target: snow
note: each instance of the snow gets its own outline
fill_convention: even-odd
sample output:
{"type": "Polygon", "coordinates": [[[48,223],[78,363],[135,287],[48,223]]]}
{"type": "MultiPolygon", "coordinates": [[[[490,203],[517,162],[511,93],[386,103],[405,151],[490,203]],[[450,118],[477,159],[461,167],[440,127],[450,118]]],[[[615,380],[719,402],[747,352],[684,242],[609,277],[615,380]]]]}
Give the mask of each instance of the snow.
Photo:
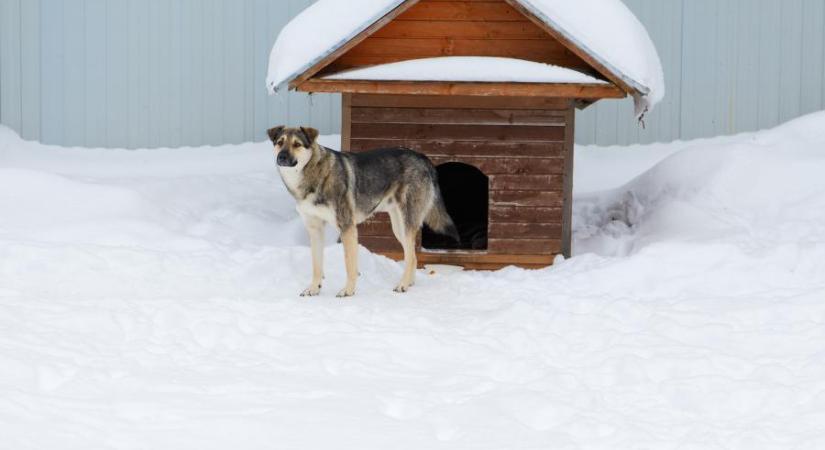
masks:
{"type": "Polygon", "coordinates": [[[5,449],[431,448],[524,449],[825,449],[825,161],[825,111],[795,121],[773,130],[728,138],[619,149],[577,148],[574,258],[538,272],[509,268],[498,272],[420,271],[417,286],[403,297],[390,292],[402,266],[362,249],[359,296],[344,302],[333,297],[345,280],[341,249],[330,236],[323,297],[307,301],[296,296],[308,280],[310,253],[292,201],[279,182],[269,144],[131,151],[57,148],[26,142],[0,127],[0,435],[5,449]]]}
{"type": "Polygon", "coordinates": [[[349,0],[345,2],[338,0],[318,0],[291,20],[281,31],[271,51],[267,81],[268,90],[273,93],[282,85],[292,80],[310,68],[317,62],[332,53],[401,4],[404,0],[349,0]]]}
{"type": "MultiPolygon", "coordinates": [[[[665,86],[662,65],[654,44],[645,28],[621,0],[518,0],[524,7],[579,46],[641,94],[636,98],[637,116],[653,108],[665,95],[665,86]]],[[[267,85],[271,93],[300,75],[401,4],[403,0],[351,0],[347,2],[336,0],[318,0],[292,20],[281,32],[271,52],[267,85]]],[[[416,71],[422,69],[418,63],[404,67],[416,71]]],[[[490,71],[491,75],[503,73],[503,71],[490,71]]]]}
{"type": "Polygon", "coordinates": [[[342,80],[382,80],[405,81],[446,81],[469,82],[500,82],[605,84],[604,81],[574,70],[552,65],[510,58],[488,57],[439,57],[412,60],[349,70],[326,76],[325,79],[342,80]]]}
{"type": "Polygon", "coordinates": [[[643,94],[635,99],[637,117],[650,110],[665,97],[665,85],[662,65],[655,46],[647,31],[638,19],[621,0],[518,0],[527,8],[546,23],[550,24],[607,67],[614,73],[621,74],[624,81],[643,94]]]}

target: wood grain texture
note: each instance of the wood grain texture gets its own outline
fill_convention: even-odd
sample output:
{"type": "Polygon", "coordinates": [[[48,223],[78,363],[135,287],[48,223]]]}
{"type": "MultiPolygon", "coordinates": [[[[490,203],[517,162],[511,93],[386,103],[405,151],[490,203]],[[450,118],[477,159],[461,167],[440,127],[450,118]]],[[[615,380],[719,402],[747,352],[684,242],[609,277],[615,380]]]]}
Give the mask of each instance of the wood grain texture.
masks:
{"type": "Polygon", "coordinates": [[[572,103],[571,99],[540,97],[533,96],[527,97],[519,97],[515,96],[501,97],[462,96],[458,95],[448,97],[433,95],[389,95],[357,94],[352,96],[352,107],[413,108],[426,108],[435,109],[439,108],[458,109],[520,109],[553,110],[565,111],[572,103]]]}
{"type": "Polygon", "coordinates": [[[563,209],[560,204],[558,207],[527,207],[497,206],[495,205],[490,207],[490,222],[539,223],[552,223],[559,224],[563,223],[563,209]]]}
{"type": "Polygon", "coordinates": [[[527,96],[581,99],[603,99],[608,98],[617,99],[624,98],[625,94],[613,85],[607,84],[541,83],[462,82],[418,81],[384,81],[319,79],[313,78],[295,87],[298,91],[313,93],[345,93],[378,94],[462,96],[527,96]]]}
{"type": "Polygon", "coordinates": [[[379,121],[383,123],[414,124],[450,124],[546,126],[565,126],[566,112],[561,111],[535,110],[478,109],[472,110],[467,109],[427,108],[376,108],[364,107],[351,109],[351,120],[355,123],[373,123],[379,121]]]}
{"type": "Polygon", "coordinates": [[[381,148],[403,147],[434,156],[496,156],[507,155],[517,157],[561,157],[564,153],[564,142],[517,142],[513,141],[501,142],[466,141],[456,141],[434,140],[423,136],[418,139],[375,139],[353,138],[351,142],[351,150],[356,151],[364,151],[381,148]]]}
{"type": "MultiPolygon", "coordinates": [[[[463,253],[433,253],[420,250],[417,254],[420,268],[432,264],[440,264],[462,266],[468,270],[497,270],[509,266],[515,266],[530,269],[538,269],[553,265],[554,255],[529,254],[517,255],[495,255],[475,252],[463,253]]],[[[403,253],[397,252],[385,252],[385,256],[398,261],[403,260],[403,253]]]]}
{"type": "MultiPolygon", "coordinates": [[[[576,54],[503,0],[477,1],[448,0],[444,1],[425,1],[409,6],[404,13],[383,22],[371,35],[364,37],[355,45],[347,44],[345,53],[336,52],[334,58],[325,58],[323,66],[315,72],[319,74],[335,73],[347,69],[395,62],[413,59],[446,56],[486,56],[507,57],[558,65],[575,69],[601,77],[596,70],[576,54]]],[[[310,78],[302,76],[294,85],[299,86],[310,78]]],[[[303,86],[302,90],[309,91],[309,87],[303,86]]]]}
{"type": "Polygon", "coordinates": [[[370,123],[352,123],[352,137],[358,139],[413,139],[420,138],[468,141],[481,141],[485,142],[496,141],[506,142],[512,139],[521,142],[564,142],[564,127],[503,126],[467,125],[404,124],[370,123]]]}

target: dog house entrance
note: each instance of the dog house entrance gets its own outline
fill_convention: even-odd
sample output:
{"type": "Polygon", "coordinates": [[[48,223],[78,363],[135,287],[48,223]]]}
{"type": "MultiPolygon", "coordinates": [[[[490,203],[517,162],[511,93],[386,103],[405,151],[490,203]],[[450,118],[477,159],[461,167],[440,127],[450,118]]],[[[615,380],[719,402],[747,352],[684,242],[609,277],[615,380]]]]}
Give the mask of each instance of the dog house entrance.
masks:
{"type": "Polygon", "coordinates": [[[437,167],[440,188],[446,207],[458,230],[462,242],[456,242],[451,238],[437,234],[425,227],[422,236],[422,247],[427,250],[486,250],[488,246],[489,180],[480,170],[470,165],[459,163],[447,163],[437,167]]]}

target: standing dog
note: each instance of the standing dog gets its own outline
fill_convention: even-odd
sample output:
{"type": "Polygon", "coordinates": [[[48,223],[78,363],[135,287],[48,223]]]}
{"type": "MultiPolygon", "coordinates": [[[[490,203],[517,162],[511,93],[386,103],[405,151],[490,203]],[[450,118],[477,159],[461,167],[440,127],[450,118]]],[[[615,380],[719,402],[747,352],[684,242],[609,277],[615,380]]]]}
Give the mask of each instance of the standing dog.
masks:
{"type": "Polygon", "coordinates": [[[340,153],[321,146],[317,143],[318,131],[311,128],[288,128],[281,126],[269,130],[268,134],[274,146],[278,168],[285,185],[297,202],[297,209],[307,227],[312,247],[313,273],[311,285],[300,295],[313,296],[320,294],[323,275],[324,224],[331,224],[339,230],[344,247],[347,276],[346,286],[338,293],[338,297],[354,296],[358,276],[357,259],[358,245],[357,226],[377,212],[389,212],[393,233],[404,249],[405,271],[395,291],[405,293],[414,282],[417,265],[415,249],[418,232],[425,222],[433,231],[459,239],[455,225],[446,210],[440,191],[434,166],[425,156],[407,149],[386,149],[363,153],[340,153]]]}

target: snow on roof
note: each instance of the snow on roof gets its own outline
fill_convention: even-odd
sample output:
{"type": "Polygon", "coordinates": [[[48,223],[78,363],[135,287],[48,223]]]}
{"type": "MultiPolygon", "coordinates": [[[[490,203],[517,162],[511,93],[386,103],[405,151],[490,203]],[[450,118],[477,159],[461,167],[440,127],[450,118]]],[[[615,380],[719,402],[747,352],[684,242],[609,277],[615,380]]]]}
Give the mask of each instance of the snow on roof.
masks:
{"type": "Polygon", "coordinates": [[[349,70],[326,76],[325,79],[344,80],[369,80],[488,82],[558,83],[607,84],[604,81],[574,70],[553,65],[510,58],[494,57],[438,57],[412,60],[349,70]]]}
{"type": "MultiPolygon", "coordinates": [[[[650,109],[663,98],[665,90],[662,66],[653,42],[644,27],[627,7],[619,0],[517,0],[522,6],[577,45],[636,91],[637,113],[650,109]]],[[[319,0],[292,20],[281,32],[271,52],[267,84],[270,92],[275,92],[280,86],[291,81],[334,52],[360,33],[402,4],[405,0],[319,0]]]]}
{"type": "Polygon", "coordinates": [[[360,33],[404,2],[406,0],[318,0],[295,17],[282,29],[271,52],[267,81],[268,88],[272,94],[282,85],[291,81],[351,40],[360,33]]]}
{"type": "Polygon", "coordinates": [[[665,86],[663,70],[658,53],[647,31],[638,19],[621,0],[517,0],[526,8],[543,21],[564,35],[612,72],[618,75],[640,94],[642,98],[637,98],[637,116],[656,105],[665,96],[665,86]]]}

